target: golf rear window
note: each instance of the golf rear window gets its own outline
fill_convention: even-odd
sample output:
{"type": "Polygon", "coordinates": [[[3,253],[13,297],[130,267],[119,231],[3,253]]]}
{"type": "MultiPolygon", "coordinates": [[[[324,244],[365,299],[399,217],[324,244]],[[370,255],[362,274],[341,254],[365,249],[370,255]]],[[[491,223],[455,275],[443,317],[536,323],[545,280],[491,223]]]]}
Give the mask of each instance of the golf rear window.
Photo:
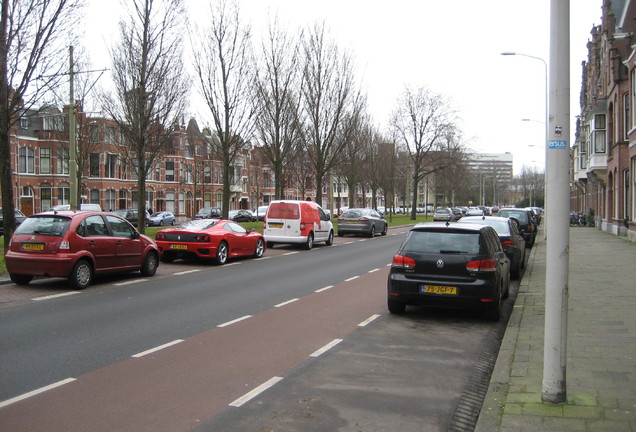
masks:
{"type": "Polygon", "coordinates": [[[300,213],[298,204],[294,203],[273,203],[269,205],[268,218],[273,219],[300,219],[300,213]]]}
{"type": "Polygon", "coordinates": [[[431,253],[454,253],[477,254],[480,252],[479,232],[455,231],[411,231],[408,236],[402,248],[402,252],[431,253]]]}

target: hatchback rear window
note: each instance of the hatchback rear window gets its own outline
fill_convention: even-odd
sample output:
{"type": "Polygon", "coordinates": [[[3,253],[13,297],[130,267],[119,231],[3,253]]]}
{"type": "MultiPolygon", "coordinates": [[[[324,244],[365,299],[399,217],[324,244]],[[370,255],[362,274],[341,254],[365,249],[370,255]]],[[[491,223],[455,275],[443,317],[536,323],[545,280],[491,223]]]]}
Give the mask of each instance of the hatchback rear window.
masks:
{"type": "Polygon", "coordinates": [[[512,217],[517,219],[523,224],[527,224],[528,220],[527,213],[523,211],[511,211],[503,210],[505,211],[500,211],[500,216],[507,217],[512,217]]]}
{"type": "Polygon", "coordinates": [[[66,232],[70,225],[71,219],[67,217],[53,216],[40,216],[36,217],[29,217],[16,229],[15,234],[36,235],[42,235],[62,237],[66,232]]]}
{"type": "Polygon", "coordinates": [[[298,204],[292,203],[274,203],[269,205],[268,218],[277,219],[300,219],[300,213],[298,204]]]}
{"type": "Polygon", "coordinates": [[[480,251],[480,236],[478,232],[455,231],[419,231],[415,230],[410,232],[402,249],[403,252],[427,253],[448,253],[471,254],[478,254],[480,251]]]}

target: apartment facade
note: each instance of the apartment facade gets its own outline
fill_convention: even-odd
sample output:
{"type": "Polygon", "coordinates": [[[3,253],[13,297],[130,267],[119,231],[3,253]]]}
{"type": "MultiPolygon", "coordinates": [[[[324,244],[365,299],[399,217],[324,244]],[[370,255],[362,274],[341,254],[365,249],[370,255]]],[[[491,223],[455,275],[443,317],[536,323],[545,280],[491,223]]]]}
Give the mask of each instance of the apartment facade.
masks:
{"type": "Polygon", "coordinates": [[[577,122],[575,141],[571,149],[572,165],[571,210],[589,214],[598,228],[636,241],[636,127],[636,38],[636,0],[603,0],[601,24],[593,28],[588,46],[588,60],[582,64],[581,112],[577,122]]]}

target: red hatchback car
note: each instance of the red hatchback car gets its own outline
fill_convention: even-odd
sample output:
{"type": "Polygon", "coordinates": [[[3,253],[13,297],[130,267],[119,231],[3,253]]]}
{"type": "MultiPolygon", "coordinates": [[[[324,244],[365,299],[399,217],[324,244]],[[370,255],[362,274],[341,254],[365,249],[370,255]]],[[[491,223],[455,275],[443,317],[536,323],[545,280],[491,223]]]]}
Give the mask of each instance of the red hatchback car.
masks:
{"type": "Polygon", "coordinates": [[[155,274],[159,261],[159,255],[157,247],[153,240],[141,234],[127,221],[111,213],[86,211],[60,211],[36,214],[26,219],[16,230],[12,238],[5,259],[7,269],[13,282],[20,285],[26,285],[36,276],[68,278],[70,286],[74,289],[85,289],[90,285],[93,275],[116,272],[141,271],[142,276],[151,276],[155,274]]]}
{"type": "Polygon", "coordinates": [[[178,227],[167,229],[157,232],[155,238],[161,254],[161,260],[165,262],[171,262],[179,257],[185,259],[194,258],[215,259],[218,264],[225,264],[228,258],[246,256],[261,257],[266,249],[264,238],[261,234],[253,230],[249,231],[233,221],[217,219],[196,219],[185,223],[178,227]]]}

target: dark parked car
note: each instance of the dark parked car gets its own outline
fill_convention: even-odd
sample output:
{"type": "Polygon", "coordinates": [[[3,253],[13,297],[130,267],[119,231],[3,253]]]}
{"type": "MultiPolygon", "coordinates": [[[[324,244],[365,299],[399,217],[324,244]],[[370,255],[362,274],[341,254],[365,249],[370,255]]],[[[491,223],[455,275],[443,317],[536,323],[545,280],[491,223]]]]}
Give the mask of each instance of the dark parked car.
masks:
{"type": "Polygon", "coordinates": [[[173,225],[175,224],[175,217],[173,213],[168,211],[163,211],[161,212],[156,212],[151,215],[148,220],[148,225],[154,226],[173,225]]]}
{"type": "Polygon", "coordinates": [[[464,215],[463,211],[459,208],[451,208],[451,210],[454,216],[455,220],[457,220],[461,219],[464,215]]]}
{"type": "Polygon", "coordinates": [[[139,233],[132,225],[122,218],[111,213],[82,211],[61,211],[36,214],[26,219],[14,233],[6,258],[6,266],[12,281],[19,285],[26,285],[36,276],[67,278],[72,289],[85,289],[90,285],[94,274],[139,271],[144,276],[154,276],[159,263],[159,254],[155,242],[148,237],[139,233]]]}
{"type": "Polygon", "coordinates": [[[526,248],[531,248],[534,244],[537,232],[537,226],[534,220],[532,211],[524,208],[501,208],[497,214],[497,217],[502,217],[506,218],[511,217],[517,219],[519,222],[520,231],[526,243],[526,248]]]}
{"type": "MultiPolygon", "coordinates": [[[[139,215],[137,209],[121,209],[111,212],[125,219],[133,225],[137,227],[139,223],[139,215]]],[[[149,223],[150,215],[147,210],[145,215],[146,223],[149,223]]]]}
{"type": "Polygon", "coordinates": [[[228,218],[236,222],[252,222],[256,221],[256,219],[252,212],[249,210],[231,210],[233,211],[229,211],[228,218]]]}
{"type": "Polygon", "coordinates": [[[376,233],[381,233],[381,235],[387,235],[388,224],[384,218],[375,209],[362,209],[349,209],[340,216],[337,223],[338,227],[338,236],[342,237],[346,234],[362,234],[370,237],[374,237],[376,233]]]}
{"type": "MultiPolygon", "coordinates": [[[[17,227],[27,218],[20,210],[16,209],[14,209],[14,214],[16,226],[17,227]]],[[[0,235],[4,234],[3,216],[2,209],[0,206],[0,235]]]]}
{"type": "Polygon", "coordinates": [[[199,210],[199,211],[194,217],[193,219],[202,219],[221,218],[221,209],[217,207],[204,207],[199,210]]]}
{"type": "Polygon", "coordinates": [[[519,279],[521,270],[525,267],[526,246],[525,241],[519,231],[519,225],[517,220],[512,218],[506,218],[491,216],[483,216],[481,217],[466,217],[462,219],[462,223],[468,223],[488,225],[493,227],[497,233],[503,248],[511,262],[510,269],[511,279],[519,279]]]}
{"type": "Polygon", "coordinates": [[[508,296],[509,286],[509,270],[510,262],[500,243],[498,235],[492,227],[484,225],[466,224],[459,222],[455,224],[422,223],[412,228],[393,259],[388,279],[388,308],[391,313],[404,313],[407,305],[429,305],[459,307],[481,306],[486,308],[489,317],[497,321],[501,314],[502,299],[508,296]]]}

